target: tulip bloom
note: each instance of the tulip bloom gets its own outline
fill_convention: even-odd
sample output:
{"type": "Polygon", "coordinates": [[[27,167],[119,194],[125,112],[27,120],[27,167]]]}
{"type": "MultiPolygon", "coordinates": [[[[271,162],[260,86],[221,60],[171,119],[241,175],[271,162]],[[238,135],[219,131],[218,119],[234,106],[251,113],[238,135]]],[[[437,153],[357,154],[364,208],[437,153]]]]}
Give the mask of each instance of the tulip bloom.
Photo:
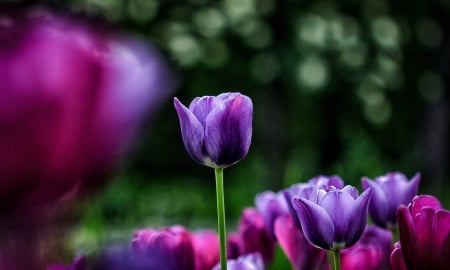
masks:
{"type": "Polygon", "coordinates": [[[398,173],[389,173],[383,176],[376,177],[373,181],[366,177],[363,177],[361,181],[364,190],[370,187],[373,191],[372,198],[369,207],[369,213],[374,223],[383,228],[391,228],[397,226],[397,208],[401,205],[407,205],[418,192],[420,178],[420,174],[416,174],[409,182],[404,174],[398,173]]]}
{"type": "MultiPolygon", "coordinates": [[[[227,269],[230,270],[264,270],[264,265],[262,257],[257,253],[253,253],[243,256],[242,256],[236,259],[232,259],[227,261],[227,269]]],[[[221,269],[220,265],[216,265],[212,270],[219,270],[221,269]]]]}
{"type": "Polygon", "coordinates": [[[42,240],[48,233],[46,225],[63,203],[71,200],[81,193],[100,187],[108,178],[124,157],[147,117],[172,90],[171,81],[166,63],[155,50],[142,41],[103,30],[99,31],[77,20],[73,20],[43,11],[32,14],[24,13],[1,16],[0,23],[0,220],[2,226],[0,238],[0,264],[5,269],[44,269],[48,262],[43,262],[42,240]]]}
{"type": "Polygon", "coordinates": [[[2,207],[2,216],[23,214],[28,224],[31,215],[41,208],[58,200],[71,198],[80,191],[88,190],[99,185],[123,157],[145,118],[172,89],[166,65],[157,52],[140,41],[111,33],[97,31],[80,22],[47,13],[42,15],[19,15],[15,18],[1,18],[0,29],[0,203],[2,207]]]}
{"type": "Polygon", "coordinates": [[[382,270],[389,269],[389,258],[391,250],[392,233],[388,230],[383,229],[375,226],[367,226],[363,234],[358,242],[350,248],[344,249],[341,252],[341,257],[342,269],[349,270],[382,270]]]}
{"type": "Polygon", "coordinates": [[[137,231],[134,235],[132,241],[132,247],[134,256],[140,261],[140,265],[145,265],[146,269],[154,269],[177,270],[181,269],[190,270],[195,270],[195,255],[192,240],[189,232],[181,226],[174,226],[172,227],[160,230],[146,229],[137,231]]]}
{"type": "Polygon", "coordinates": [[[350,186],[346,186],[341,189],[331,187],[327,189],[318,189],[312,194],[310,199],[295,197],[291,200],[295,209],[304,234],[307,240],[314,246],[329,250],[337,251],[351,246],[357,242],[363,233],[366,223],[368,206],[371,195],[371,189],[365,191],[359,196],[356,188],[350,186]]]}
{"type": "Polygon", "coordinates": [[[210,96],[198,97],[193,100],[187,109],[177,98],[174,98],[174,104],[179,118],[183,142],[188,152],[192,159],[201,164],[214,168],[226,168],[236,163],[245,157],[248,152],[250,145],[252,133],[252,118],[253,106],[250,98],[239,93],[226,93],[215,96],[210,96]]]}
{"type": "Polygon", "coordinates": [[[400,245],[395,254],[391,255],[391,262],[393,267],[403,263],[394,261],[402,259],[398,255],[400,248],[404,262],[408,270],[419,270],[432,269],[441,270],[448,269],[449,264],[448,262],[450,251],[450,211],[443,209],[439,201],[434,196],[422,195],[416,196],[408,206],[400,206],[398,210],[398,217],[400,237],[400,245]]]}
{"type": "Polygon", "coordinates": [[[274,227],[276,237],[282,249],[295,270],[326,270],[330,268],[327,260],[327,255],[325,250],[312,246],[305,237],[301,230],[294,224],[292,216],[288,215],[283,215],[276,219],[274,227]]]}
{"type": "Polygon", "coordinates": [[[235,259],[239,257],[240,256],[245,254],[245,245],[244,241],[239,233],[232,233],[227,236],[227,259],[235,259]]]}
{"type": "Polygon", "coordinates": [[[273,260],[275,252],[275,242],[269,233],[265,226],[263,216],[256,209],[252,208],[248,208],[243,211],[238,227],[238,232],[244,242],[245,250],[244,254],[248,254],[257,252],[260,253],[264,261],[265,265],[269,265],[273,260]]]}
{"type": "Polygon", "coordinates": [[[266,191],[256,195],[255,199],[255,203],[256,207],[263,217],[265,225],[270,234],[276,239],[274,232],[274,224],[276,219],[280,216],[289,213],[289,209],[284,196],[283,193],[275,193],[271,191],[266,191]]]}

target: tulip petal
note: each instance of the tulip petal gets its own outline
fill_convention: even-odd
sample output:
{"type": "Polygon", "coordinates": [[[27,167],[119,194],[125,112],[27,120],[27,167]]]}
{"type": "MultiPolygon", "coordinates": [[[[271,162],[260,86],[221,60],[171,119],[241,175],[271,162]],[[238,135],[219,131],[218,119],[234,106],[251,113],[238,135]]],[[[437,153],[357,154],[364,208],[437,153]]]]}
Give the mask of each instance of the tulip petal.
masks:
{"type": "Polygon", "coordinates": [[[206,119],[204,144],[207,153],[218,167],[227,167],[234,164],[244,158],[247,153],[250,146],[252,131],[252,113],[253,109],[251,99],[243,95],[238,95],[232,100],[223,101],[225,106],[218,106],[210,112],[206,119]]]}
{"type": "Polygon", "coordinates": [[[430,207],[437,210],[442,208],[442,206],[440,202],[436,197],[429,195],[422,195],[414,197],[410,204],[409,203],[408,207],[413,217],[420,212],[423,207],[430,207]]]}
{"type": "Polygon", "coordinates": [[[206,125],[206,119],[208,114],[216,107],[218,102],[217,102],[215,97],[211,96],[204,96],[202,97],[196,97],[191,103],[189,107],[189,109],[197,118],[201,123],[204,128],[206,125]]]}
{"type": "Polygon", "coordinates": [[[376,182],[369,179],[363,176],[362,182],[362,186],[364,190],[368,190],[367,189],[372,187],[373,193],[369,207],[369,212],[373,222],[377,225],[381,227],[386,227],[386,221],[388,217],[388,202],[386,194],[380,186],[376,182]]]}
{"type": "Polygon", "coordinates": [[[394,248],[390,256],[390,265],[392,270],[407,270],[403,257],[401,247],[398,241],[395,245],[394,243],[394,248]]]}
{"type": "Polygon", "coordinates": [[[305,237],[301,230],[295,224],[291,215],[285,215],[277,217],[274,227],[276,237],[281,247],[294,268],[298,270],[307,269],[316,270],[323,269],[327,269],[328,264],[327,261],[327,256],[325,250],[312,246],[305,237]]]}
{"type": "Polygon", "coordinates": [[[204,137],[204,128],[201,123],[193,113],[187,108],[176,98],[174,98],[174,104],[179,118],[181,129],[182,139],[185,146],[188,152],[192,159],[199,163],[204,164],[205,162],[205,157],[202,152],[204,137]]]}
{"type": "Polygon", "coordinates": [[[416,231],[413,218],[410,213],[408,208],[402,205],[398,209],[398,221],[400,236],[400,241],[402,248],[402,252],[405,263],[408,269],[414,269],[412,263],[415,258],[415,254],[420,253],[416,250],[419,248],[418,245],[419,244],[416,237],[417,234],[416,231]]]}
{"type": "Polygon", "coordinates": [[[292,203],[296,212],[306,238],[312,245],[325,249],[331,249],[333,244],[333,240],[335,232],[335,228],[331,219],[327,212],[323,208],[316,204],[308,200],[296,197],[292,198],[292,203]]]}

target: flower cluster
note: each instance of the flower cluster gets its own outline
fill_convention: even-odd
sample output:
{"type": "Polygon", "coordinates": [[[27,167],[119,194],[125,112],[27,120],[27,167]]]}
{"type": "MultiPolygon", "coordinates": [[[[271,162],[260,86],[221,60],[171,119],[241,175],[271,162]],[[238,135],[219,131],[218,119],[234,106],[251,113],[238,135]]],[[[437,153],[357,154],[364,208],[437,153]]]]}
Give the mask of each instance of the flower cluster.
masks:
{"type": "MultiPolygon", "coordinates": [[[[429,195],[415,195],[410,202],[402,203],[397,206],[396,216],[400,241],[394,244],[393,233],[385,227],[366,223],[369,205],[374,209],[385,206],[376,204],[380,200],[371,200],[376,193],[367,188],[360,196],[354,187],[344,185],[342,179],[336,176],[318,176],[305,183],[301,183],[276,193],[267,191],[255,196],[256,208],[244,209],[236,231],[228,236],[228,269],[263,269],[271,264],[274,258],[275,246],[279,245],[295,270],[330,270],[326,250],[339,251],[341,269],[349,270],[364,269],[375,270],[392,269],[396,270],[447,269],[446,259],[450,248],[450,211],[443,209],[437,198],[429,195]],[[294,215],[289,211],[290,206],[295,210],[294,215]]],[[[114,270],[124,268],[133,270],[142,269],[170,269],[219,270],[219,244],[217,234],[212,231],[191,232],[179,225],[159,230],[149,229],[140,230],[135,233],[129,247],[120,251],[109,250],[103,254],[92,269],[114,270]]],[[[404,181],[405,176],[399,173],[388,173],[385,177],[391,177],[392,181],[404,181]]],[[[404,193],[408,189],[408,185],[404,185],[404,193]]],[[[401,194],[402,190],[397,190],[396,195],[401,194]]],[[[86,269],[88,268],[65,268],[68,269],[86,269]]]]}

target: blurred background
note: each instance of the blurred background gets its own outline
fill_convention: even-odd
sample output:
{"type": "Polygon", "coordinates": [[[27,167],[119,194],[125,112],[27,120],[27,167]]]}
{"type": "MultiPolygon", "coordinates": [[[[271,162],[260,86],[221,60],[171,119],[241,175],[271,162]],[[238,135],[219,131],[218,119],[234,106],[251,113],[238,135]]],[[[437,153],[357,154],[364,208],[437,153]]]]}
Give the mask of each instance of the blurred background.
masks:
{"type": "MultiPolygon", "coordinates": [[[[243,161],[225,171],[225,189],[227,220],[230,231],[234,230],[243,207],[252,206],[255,194],[267,190],[276,191],[320,174],[341,176],[346,183],[360,187],[360,177],[373,178],[391,171],[401,171],[410,178],[418,171],[423,175],[419,192],[438,195],[449,209],[449,120],[450,36],[448,22],[450,2],[445,0],[415,1],[404,2],[381,0],[377,1],[239,0],[190,0],[186,1],[152,0],[50,0],[38,1],[40,5],[90,18],[130,34],[144,38],[161,50],[177,74],[179,86],[175,95],[186,105],[196,96],[215,95],[227,91],[238,91],[252,98],[254,105],[253,139],[249,154],[243,161]]],[[[128,238],[136,228],[167,226],[180,223],[191,229],[216,228],[214,171],[193,162],[188,155],[181,140],[178,119],[170,96],[141,135],[141,139],[109,185],[83,202],[77,211],[80,217],[69,240],[74,250],[93,251],[105,242],[128,238]]],[[[4,5],[15,6],[35,5],[37,1],[4,1],[4,5]]]]}

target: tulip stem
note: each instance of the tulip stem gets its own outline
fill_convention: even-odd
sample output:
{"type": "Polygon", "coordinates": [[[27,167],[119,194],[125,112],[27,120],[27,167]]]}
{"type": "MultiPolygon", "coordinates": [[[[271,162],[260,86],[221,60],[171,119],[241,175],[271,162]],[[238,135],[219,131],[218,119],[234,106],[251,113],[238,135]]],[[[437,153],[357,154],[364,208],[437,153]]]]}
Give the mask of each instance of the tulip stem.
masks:
{"type": "Polygon", "coordinates": [[[331,262],[332,268],[334,270],[339,270],[341,269],[340,256],[340,250],[338,249],[336,250],[330,251],[332,259],[332,264],[331,262]]]}
{"type": "Polygon", "coordinates": [[[221,270],[227,270],[226,237],[225,214],[224,198],[223,177],[223,168],[215,168],[216,188],[217,205],[218,223],[218,227],[220,246],[220,260],[221,270]]]}

